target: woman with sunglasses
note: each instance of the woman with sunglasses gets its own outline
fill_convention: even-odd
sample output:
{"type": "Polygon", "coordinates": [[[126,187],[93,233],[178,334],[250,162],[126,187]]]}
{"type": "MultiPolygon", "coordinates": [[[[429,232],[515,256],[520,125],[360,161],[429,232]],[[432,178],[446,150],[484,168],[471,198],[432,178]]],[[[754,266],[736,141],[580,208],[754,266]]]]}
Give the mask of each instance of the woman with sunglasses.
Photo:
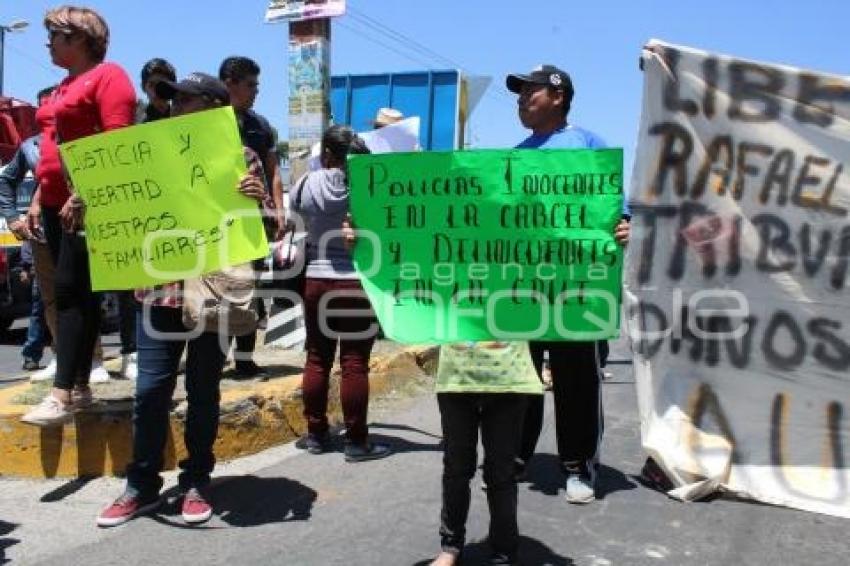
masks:
{"type": "Polygon", "coordinates": [[[43,137],[40,160],[36,173],[39,182],[38,201],[42,210],[45,235],[56,265],[57,334],[56,339],[57,370],[53,389],[39,405],[22,418],[24,422],[40,426],[60,425],[72,419],[74,411],[91,403],[92,397],[88,382],[94,348],[99,334],[100,296],[91,289],[87,251],[82,221],[83,204],[67,181],[58,149],[58,144],[133,124],[136,101],[135,90],[126,72],[118,65],[104,61],[109,41],[109,29],[104,19],[92,9],[73,6],[61,6],[47,12],[44,22],[48,35],[48,47],[53,63],[69,72],[50,99],[37,110],[36,118],[43,137]]]}

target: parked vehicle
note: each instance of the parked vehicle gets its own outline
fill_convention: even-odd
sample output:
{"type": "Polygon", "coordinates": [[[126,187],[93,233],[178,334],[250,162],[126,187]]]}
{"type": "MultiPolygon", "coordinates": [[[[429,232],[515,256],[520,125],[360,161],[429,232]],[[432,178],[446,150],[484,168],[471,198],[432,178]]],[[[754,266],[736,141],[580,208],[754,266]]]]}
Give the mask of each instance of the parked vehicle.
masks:
{"type": "Polygon", "coordinates": [[[35,116],[36,108],[27,102],[13,98],[0,96],[0,163],[4,164],[8,162],[17,150],[22,141],[38,132],[35,116]]]}

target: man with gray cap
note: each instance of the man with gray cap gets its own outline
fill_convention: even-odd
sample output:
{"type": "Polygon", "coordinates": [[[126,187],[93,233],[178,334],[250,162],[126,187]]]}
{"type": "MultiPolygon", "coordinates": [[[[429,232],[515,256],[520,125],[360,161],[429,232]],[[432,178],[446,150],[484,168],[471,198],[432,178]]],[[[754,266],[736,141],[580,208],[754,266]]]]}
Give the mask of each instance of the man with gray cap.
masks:
{"type": "MultiPolygon", "coordinates": [[[[595,499],[595,487],[603,425],[601,397],[600,348],[608,344],[603,342],[557,342],[531,341],[530,348],[535,367],[541,375],[544,353],[548,351],[555,403],[556,434],[559,457],[566,476],[566,500],[571,503],[587,503],[595,499]]],[[[596,149],[605,147],[604,141],[594,133],[570,124],[567,119],[574,93],[573,83],[568,73],[552,65],[540,65],[527,74],[510,74],[506,79],[507,89],[518,95],[518,115],[522,125],[533,132],[516,148],[579,149],[596,149]]],[[[542,428],[544,396],[532,395],[528,400],[521,443],[516,464],[517,478],[524,479],[527,464],[533,453],[542,428]]],[[[615,239],[624,247],[628,241],[629,233],[628,214],[614,228],[615,239]]]]}

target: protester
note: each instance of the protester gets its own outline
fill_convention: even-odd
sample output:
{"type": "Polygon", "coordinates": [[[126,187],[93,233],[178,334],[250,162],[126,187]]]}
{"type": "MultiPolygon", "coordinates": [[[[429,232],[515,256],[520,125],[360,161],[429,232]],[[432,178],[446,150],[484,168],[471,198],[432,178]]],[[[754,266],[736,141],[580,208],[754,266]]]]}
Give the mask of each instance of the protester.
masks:
{"type": "Polygon", "coordinates": [[[171,107],[170,100],[162,98],[157,92],[156,86],[159,81],[176,81],[176,70],[167,60],[160,58],[153,58],[146,62],[141,71],[141,86],[146,95],[148,100],[143,113],[136,122],[145,123],[171,117],[171,107]]]}
{"type": "Polygon", "coordinates": [[[293,212],[303,217],[307,227],[307,262],[304,307],[307,357],[303,374],[302,393],[308,432],[300,444],[314,455],[330,450],[331,445],[327,415],[329,381],[338,343],[341,369],[340,396],[346,430],[344,453],[346,462],[357,462],[385,457],[390,454],[389,446],[368,441],[367,417],[369,396],[369,360],[377,328],[375,317],[363,290],[340,230],[349,211],[349,190],[344,169],[348,153],[368,153],[365,143],[347,126],[332,126],[323,134],[321,146],[321,169],[305,174],[296,184],[290,195],[290,205],[293,212]]]}
{"type": "Polygon", "coordinates": [[[41,299],[38,281],[34,276],[32,245],[30,241],[26,240],[21,243],[20,254],[20,270],[19,275],[21,284],[31,284],[31,310],[25,342],[20,352],[23,358],[22,369],[26,371],[34,371],[40,368],[40,362],[43,355],[45,344],[49,337],[44,314],[44,307],[41,299]]]}
{"type": "MultiPolygon", "coordinates": [[[[595,487],[603,425],[598,342],[562,342],[536,341],[529,344],[537,373],[542,371],[544,353],[548,351],[555,405],[556,433],[559,457],[566,476],[566,500],[572,503],[586,503],[595,499],[595,487]]],[[[602,148],[606,145],[596,134],[570,124],[567,120],[574,92],[570,75],[553,65],[542,65],[528,74],[508,74],[506,81],[507,88],[518,95],[518,115],[523,126],[532,130],[532,134],[520,143],[516,148],[602,148]]],[[[516,468],[517,477],[523,478],[529,460],[533,453],[542,428],[544,401],[542,395],[529,399],[516,468]]],[[[625,214],[614,230],[614,237],[622,246],[627,243],[629,235],[629,218],[625,214]]]]}
{"type": "MultiPolygon", "coordinates": [[[[23,243],[21,248],[22,262],[26,267],[21,273],[21,278],[26,277],[32,281],[31,312],[26,341],[21,352],[23,359],[22,369],[29,371],[39,370],[48,331],[55,336],[55,307],[52,288],[47,290],[49,294],[49,309],[42,298],[40,277],[35,276],[36,266],[35,256],[39,253],[38,247],[47,248],[39,230],[35,235],[17,210],[17,192],[28,172],[34,172],[39,158],[39,148],[41,134],[25,139],[10,161],[0,171],[0,209],[10,231],[23,243]]],[[[39,105],[53,91],[54,87],[49,87],[36,94],[39,105]]],[[[52,260],[48,260],[52,271],[52,260]]]]}
{"type": "MultiPolygon", "coordinates": [[[[136,303],[132,291],[122,291],[114,291],[118,303],[121,364],[119,375],[126,379],[135,380],[138,374],[136,332],[136,303]]],[[[172,65],[162,58],[154,58],[145,63],[141,71],[141,86],[147,97],[147,101],[140,115],[136,117],[136,122],[150,122],[170,116],[170,101],[159,96],[155,89],[157,83],[162,80],[176,81],[176,73],[172,65]]]]}
{"type": "Polygon", "coordinates": [[[74,411],[91,403],[92,395],[88,382],[94,349],[99,336],[100,294],[92,292],[89,273],[88,256],[82,224],[84,208],[80,198],[67,183],[57,144],[132,124],[136,98],[132,84],[126,73],[116,64],[104,61],[109,41],[109,29],[103,18],[90,8],[63,6],[47,12],[44,22],[48,35],[48,47],[54,64],[69,71],[51,98],[37,110],[36,116],[42,135],[41,154],[36,173],[39,186],[34,202],[35,208],[41,207],[44,220],[44,232],[56,265],[55,289],[57,309],[56,353],[57,371],[53,388],[42,403],[22,417],[24,422],[41,426],[58,425],[72,419],[74,411]]]}
{"type": "MultiPolygon", "coordinates": [[[[233,56],[225,59],[220,65],[219,78],[227,86],[236,115],[243,144],[256,152],[260,157],[264,167],[266,184],[269,193],[265,203],[264,220],[267,224],[267,233],[270,240],[278,240],[283,236],[284,230],[283,205],[283,191],[274,130],[264,117],[255,112],[252,108],[259,90],[259,80],[260,68],[255,61],[247,57],[233,56]]],[[[256,345],[257,334],[255,332],[235,338],[236,346],[234,353],[235,370],[241,377],[266,377],[268,373],[251,359],[256,345]]],[[[256,299],[258,315],[261,320],[265,318],[265,306],[262,300],[256,299]]],[[[260,270],[264,269],[264,260],[260,259],[255,262],[255,269],[260,270]]]]}
{"type": "MultiPolygon", "coordinates": [[[[97,524],[105,527],[119,525],[138,515],[155,510],[160,505],[161,473],[169,425],[169,413],[180,360],[185,349],[187,354],[185,382],[188,406],[184,436],[188,457],[180,463],[179,485],[183,493],[181,513],[186,523],[201,523],[211,518],[212,510],[206,491],[215,462],[213,447],[219,424],[220,380],[226,356],[221,346],[227,340],[217,333],[205,332],[193,338],[175,338],[188,335],[182,316],[182,282],[172,282],[155,289],[136,290],[136,298],[143,304],[142,315],[149,313],[149,318],[137,317],[138,357],[139,365],[133,414],[133,458],[127,469],[126,491],[98,515],[97,524]]],[[[162,81],[157,86],[158,95],[172,100],[172,115],[177,116],[228,105],[229,97],[225,86],[211,75],[193,72],[180,82],[162,81]]],[[[247,147],[245,152],[248,169],[236,189],[242,194],[260,202],[265,194],[261,165],[256,155],[247,147]]]]}
{"type": "Polygon", "coordinates": [[[467,344],[452,344],[441,347],[437,376],[437,396],[441,417],[443,440],[442,506],[440,530],[442,553],[432,562],[432,566],[450,566],[458,563],[466,538],[466,521],[470,504],[470,484],[477,466],[477,450],[479,429],[484,453],[483,475],[490,514],[489,541],[492,553],[489,564],[515,564],[519,542],[517,519],[517,487],[514,475],[514,463],[521,436],[523,418],[527,401],[543,397],[543,389],[531,360],[528,344],[520,342],[483,342],[467,344]]]}
{"type": "MultiPolygon", "coordinates": [[[[41,133],[25,140],[10,161],[0,172],[0,213],[4,217],[11,232],[20,240],[29,242],[33,258],[34,276],[33,281],[37,295],[33,295],[33,311],[41,311],[45,322],[55,344],[57,333],[55,291],[55,260],[47,243],[43,231],[37,184],[26,216],[21,217],[16,206],[18,200],[17,193],[28,173],[35,173],[40,155],[41,133]]],[[[98,339],[93,358],[93,363],[89,376],[89,381],[94,383],[108,381],[109,376],[102,364],[102,348],[98,339]]],[[[45,381],[54,379],[56,372],[56,356],[46,367],[34,372],[30,377],[31,381],[45,381]]],[[[41,90],[35,95],[39,107],[47,102],[56,87],[52,86],[41,90]]],[[[26,361],[28,348],[25,344],[22,354],[26,361]]],[[[38,333],[38,327],[30,326],[31,331],[38,333]]]]}

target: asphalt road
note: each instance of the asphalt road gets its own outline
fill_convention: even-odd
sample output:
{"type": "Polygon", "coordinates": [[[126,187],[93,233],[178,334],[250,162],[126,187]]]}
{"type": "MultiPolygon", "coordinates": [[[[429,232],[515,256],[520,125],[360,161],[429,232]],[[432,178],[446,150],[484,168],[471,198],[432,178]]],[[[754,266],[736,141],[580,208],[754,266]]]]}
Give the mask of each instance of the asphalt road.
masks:
{"type": "MultiPolygon", "coordinates": [[[[28,319],[18,319],[8,331],[0,332],[0,387],[6,386],[21,379],[24,373],[21,368],[22,361],[21,348],[25,340],[28,319]]],[[[42,362],[43,364],[49,361],[49,356],[48,354],[42,362]]]]}
{"type": "MultiPolygon", "coordinates": [[[[346,465],[338,452],[313,457],[288,445],[217,467],[213,492],[216,514],[208,524],[190,529],[183,524],[173,504],[155,517],[141,518],[115,529],[97,530],[93,521],[99,509],[122,491],[121,480],[31,481],[0,479],[0,564],[86,565],[90,564],[165,565],[227,564],[344,565],[418,565],[437,553],[441,463],[439,418],[434,395],[425,391],[413,398],[371,411],[373,437],[392,444],[397,452],[386,460],[346,465]]],[[[637,477],[644,460],[639,443],[639,428],[630,365],[617,364],[610,367],[615,376],[604,385],[606,427],[598,501],[585,506],[571,506],[563,499],[563,482],[556,465],[551,399],[547,401],[546,423],[537,454],[530,467],[531,483],[520,484],[519,521],[522,538],[521,556],[525,565],[780,565],[802,564],[845,565],[850,551],[847,520],[746,502],[721,499],[684,505],[642,485],[637,477]]],[[[469,545],[466,564],[480,564],[486,553],[486,500],[476,477],[468,529],[469,545]]],[[[166,488],[174,486],[175,473],[167,474],[166,488]]]]}

